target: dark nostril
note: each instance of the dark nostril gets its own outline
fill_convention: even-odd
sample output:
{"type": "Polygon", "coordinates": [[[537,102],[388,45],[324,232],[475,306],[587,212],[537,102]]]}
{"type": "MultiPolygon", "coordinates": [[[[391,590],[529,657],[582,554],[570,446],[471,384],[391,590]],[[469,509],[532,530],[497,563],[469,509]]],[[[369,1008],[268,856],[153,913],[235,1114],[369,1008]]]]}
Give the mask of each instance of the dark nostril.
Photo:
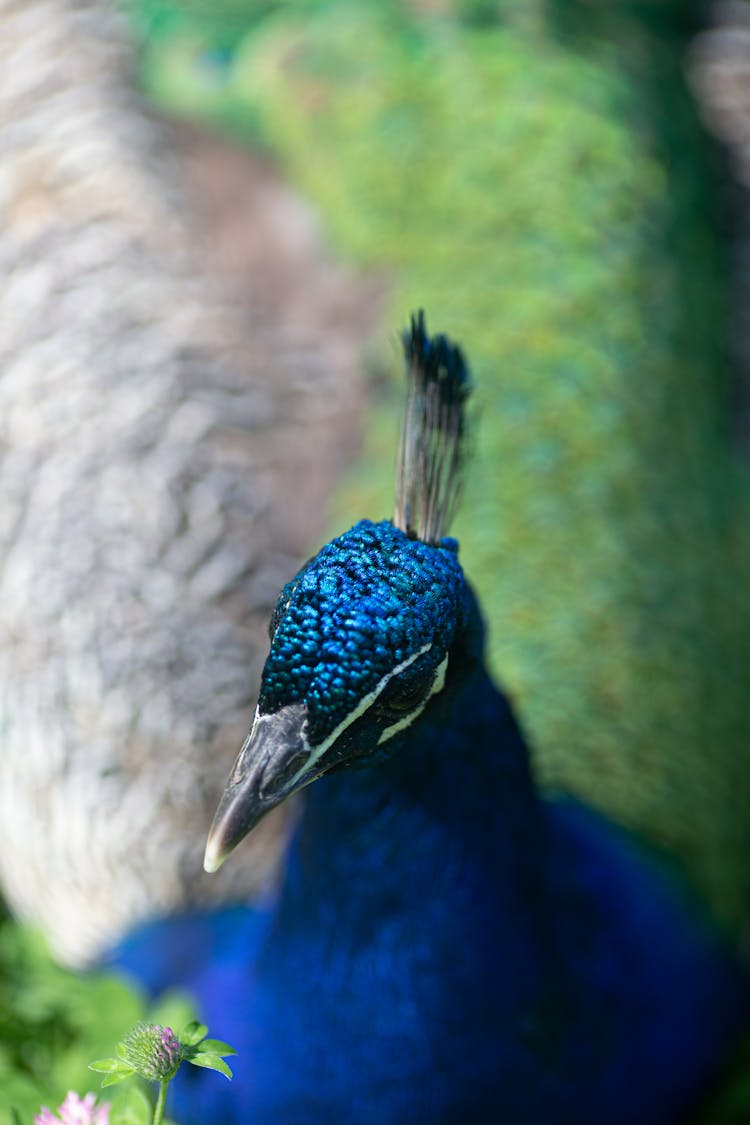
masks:
{"type": "Polygon", "coordinates": [[[274,770],[269,780],[270,786],[265,784],[266,779],[265,775],[260,781],[259,794],[263,800],[269,797],[274,798],[290,783],[307,762],[308,756],[308,751],[300,751],[291,758],[282,768],[274,770]]]}

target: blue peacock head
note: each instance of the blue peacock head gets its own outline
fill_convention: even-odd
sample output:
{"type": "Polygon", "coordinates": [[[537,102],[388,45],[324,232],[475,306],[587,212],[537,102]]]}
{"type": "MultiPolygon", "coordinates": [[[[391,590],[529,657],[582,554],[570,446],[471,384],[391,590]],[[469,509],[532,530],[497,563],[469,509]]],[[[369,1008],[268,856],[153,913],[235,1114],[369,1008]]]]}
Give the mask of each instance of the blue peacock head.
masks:
{"type": "Polygon", "coordinates": [[[457,542],[443,536],[458,499],[463,459],[465,403],[471,386],[461,351],[443,335],[428,338],[421,311],[403,336],[409,390],[398,456],[394,522],[362,521],[321,549],[282,590],[270,623],[271,648],[262,675],[259,699],[252,729],[238,757],[217,811],[206,848],[205,869],[215,871],[234,847],[271,808],[332,770],[379,759],[399,734],[413,724],[444,686],[453,642],[467,615],[469,595],[458,558],[457,542]]]}
{"type": "Polygon", "coordinates": [[[450,647],[462,613],[464,584],[455,541],[445,540],[435,547],[411,538],[388,522],[363,521],[324,548],[283,591],[272,624],[272,647],[263,673],[257,715],[277,715],[283,708],[295,705],[303,709],[304,777],[355,755],[362,758],[414,721],[444,681],[450,647]]]}

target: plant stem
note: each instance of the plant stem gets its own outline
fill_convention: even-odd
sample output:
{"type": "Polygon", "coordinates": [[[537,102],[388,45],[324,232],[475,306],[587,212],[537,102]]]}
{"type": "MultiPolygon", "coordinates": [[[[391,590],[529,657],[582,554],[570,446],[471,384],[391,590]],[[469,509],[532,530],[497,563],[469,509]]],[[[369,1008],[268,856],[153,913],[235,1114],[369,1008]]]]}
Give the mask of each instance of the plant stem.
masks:
{"type": "Polygon", "coordinates": [[[152,1125],[161,1125],[164,1114],[166,1095],[169,1079],[162,1079],[159,1084],[159,1090],[153,1116],[152,1125]]]}

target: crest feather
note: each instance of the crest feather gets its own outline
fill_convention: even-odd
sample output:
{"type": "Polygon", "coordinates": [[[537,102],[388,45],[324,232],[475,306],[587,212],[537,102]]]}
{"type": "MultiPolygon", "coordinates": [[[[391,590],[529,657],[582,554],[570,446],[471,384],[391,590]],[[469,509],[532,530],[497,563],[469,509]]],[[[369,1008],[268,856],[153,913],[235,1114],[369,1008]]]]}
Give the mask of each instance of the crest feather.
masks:
{"type": "Polygon", "coordinates": [[[431,338],[427,335],[423,310],[419,310],[402,336],[408,385],[406,406],[398,451],[394,526],[425,542],[435,544],[445,535],[455,512],[460,494],[465,453],[465,407],[471,388],[469,374],[460,348],[441,333],[431,338]]]}

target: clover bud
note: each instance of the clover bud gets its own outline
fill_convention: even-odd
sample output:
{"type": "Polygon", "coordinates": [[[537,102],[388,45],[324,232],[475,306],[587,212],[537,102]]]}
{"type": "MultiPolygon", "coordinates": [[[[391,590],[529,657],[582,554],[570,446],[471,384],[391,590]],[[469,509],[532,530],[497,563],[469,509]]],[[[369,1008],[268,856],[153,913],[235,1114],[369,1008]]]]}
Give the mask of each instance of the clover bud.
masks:
{"type": "Polygon", "coordinates": [[[177,1071],[184,1056],[182,1046],[171,1028],[153,1024],[139,1023],[127,1033],[118,1047],[118,1053],[125,1063],[149,1080],[162,1081],[171,1079],[177,1071]]]}

